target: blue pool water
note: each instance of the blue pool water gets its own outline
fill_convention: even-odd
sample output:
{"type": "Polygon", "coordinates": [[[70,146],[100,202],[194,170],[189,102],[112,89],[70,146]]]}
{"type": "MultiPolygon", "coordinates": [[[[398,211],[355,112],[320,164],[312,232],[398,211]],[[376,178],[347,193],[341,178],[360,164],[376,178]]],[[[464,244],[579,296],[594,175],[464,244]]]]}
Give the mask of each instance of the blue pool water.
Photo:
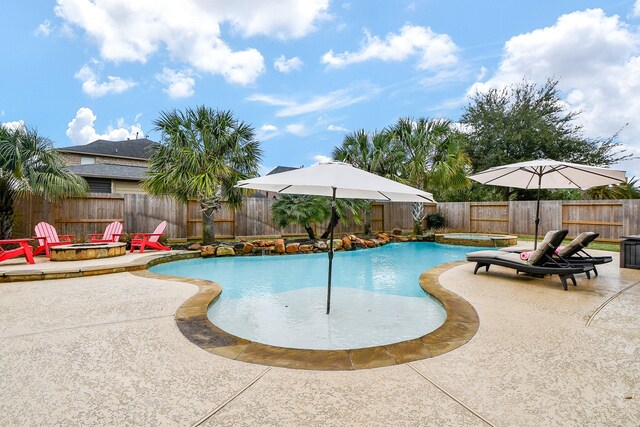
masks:
{"type": "Polygon", "coordinates": [[[327,253],[302,255],[193,259],[158,265],[150,269],[156,273],[206,279],[219,283],[223,289],[221,296],[209,309],[208,316],[213,323],[231,334],[262,343],[293,348],[326,349],[360,348],[388,344],[418,337],[437,329],[445,320],[446,312],[438,302],[424,293],[418,282],[419,275],[426,270],[446,262],[464,259],[464,254],[478,248],[417,242],[413,243],[390,244],[376,249],[334,253],[331,314],[326,316],[326,291],[328,260],[327,253]]]}

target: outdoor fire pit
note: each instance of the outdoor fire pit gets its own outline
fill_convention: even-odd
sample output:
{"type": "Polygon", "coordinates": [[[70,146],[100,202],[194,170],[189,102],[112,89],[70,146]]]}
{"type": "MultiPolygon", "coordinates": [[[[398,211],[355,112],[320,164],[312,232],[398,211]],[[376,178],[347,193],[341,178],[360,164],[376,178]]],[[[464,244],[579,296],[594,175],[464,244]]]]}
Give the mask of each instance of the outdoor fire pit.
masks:
{"type": "Polygon", "coordinates": [[[86,243],[58,246],[50,247],[50,257],[51,261],[70,261],[85,260],[103,258],[107,258],[126,255],[126,244],[118,242],[116,243],[86,243]]]}

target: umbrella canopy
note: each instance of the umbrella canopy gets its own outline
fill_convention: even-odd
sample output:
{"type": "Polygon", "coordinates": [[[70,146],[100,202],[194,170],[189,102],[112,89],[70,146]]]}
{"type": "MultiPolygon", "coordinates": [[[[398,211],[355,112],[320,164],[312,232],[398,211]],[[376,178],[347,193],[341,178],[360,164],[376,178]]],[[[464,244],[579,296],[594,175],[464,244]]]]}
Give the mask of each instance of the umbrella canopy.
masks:
{"type": "Polygon", "coordinates": [[[534,246],[537,246],[540,200],[540,189],[587,189],[591,187],[624,183],[626,179],[624,171],[557,161],[549,159],[542,159],[529,161],[494,167],[468,177],[483,184],[525,189],[538,189],[537,197],[534,246]]]}
{"type": "Polygon", "coordinates": [[[435,203],[432,194],[379,176],[354,167],[346,163],[338,162],[328,162],[308,167],[246,180],[239,181],[236,187],[268,191],[283,194],[294,194],[315,195],[333,197],[335,192],[335,198],[382,200],[404,202],[422,202],[435,203]]]}
{"type": "MultiPolygon", "coordinates": [[[[275,192],[282,194],[296,194],[326,196],[331,197],[332,215],[335,215],[335,198],[382,200],[404,202],[424,202],[435,203],[432,194],[379,176],[362,170],[341,162],[328,162],[308,167],[246,180],[239,181],[235,187],[275,192]]],[[[327,315],[330,311],[331,284],[333,252],[333,227],[330,235],[327,301],[327,315]]]]}

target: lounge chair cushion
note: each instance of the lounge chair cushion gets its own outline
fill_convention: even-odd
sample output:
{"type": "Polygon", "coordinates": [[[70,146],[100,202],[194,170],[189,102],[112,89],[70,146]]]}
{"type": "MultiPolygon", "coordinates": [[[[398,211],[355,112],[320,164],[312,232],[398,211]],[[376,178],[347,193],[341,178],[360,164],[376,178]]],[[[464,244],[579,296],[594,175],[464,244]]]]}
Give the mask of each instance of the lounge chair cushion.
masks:
{"type": "Polygon", "coordinates": [[[539,244],[537,249],[530,254],[527,260],[531,265],[536,265],[540,263],[543,259],[545,252],[547,252],[551,242],[556,234],[560,232],[559,230],[552,230],[547,232],[543,241],[539,244]]]}
{"type": "Polygon", "coordinates": [[[561,249],[557,254],[558,256],[563,257],[567,257],[572,255],[580,249],[584,248],[583,242],[588,241],[592,238],[590,237],[597,233],[591,232],[582,232],[566,246],[561,249]]]}

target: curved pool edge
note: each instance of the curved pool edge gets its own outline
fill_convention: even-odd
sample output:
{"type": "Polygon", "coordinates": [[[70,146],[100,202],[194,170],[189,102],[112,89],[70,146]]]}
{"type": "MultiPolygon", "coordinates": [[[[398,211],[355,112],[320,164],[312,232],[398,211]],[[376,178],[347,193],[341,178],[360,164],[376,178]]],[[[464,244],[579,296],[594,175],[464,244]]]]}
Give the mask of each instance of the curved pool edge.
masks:
{"type": "MultiPolygon", "coordinates": [[[[446,263],[423,272],[419,278],[419,283],[423,290],[438,300],[447,311],[447,319],[439,328],[421,337],[392,344],[349,350],[309,350],[285,348],[258,343],[229,334],[209,321],[207,314],[208,307],[221,295],[222,287],[218,284],[208,280],[156,274],[146,270],[131,273],[163,280],[179,281],[199,286],[198,292],[182,304],[175,313],[175,321],[182,334],[192,343],[213,354],[227,358],[249,363],[297,369],[314,370],[357,370],[397,365],[438,356],[456,349],[470,341],[479,329],[479,318],[476,311],[471,304],[456,294],[442,287],[438,279],[441,274],[450,269],[467,263],[463,261],[446,263]]],[[[160,262],[172,261],[168,257],[160,262]]]]}

